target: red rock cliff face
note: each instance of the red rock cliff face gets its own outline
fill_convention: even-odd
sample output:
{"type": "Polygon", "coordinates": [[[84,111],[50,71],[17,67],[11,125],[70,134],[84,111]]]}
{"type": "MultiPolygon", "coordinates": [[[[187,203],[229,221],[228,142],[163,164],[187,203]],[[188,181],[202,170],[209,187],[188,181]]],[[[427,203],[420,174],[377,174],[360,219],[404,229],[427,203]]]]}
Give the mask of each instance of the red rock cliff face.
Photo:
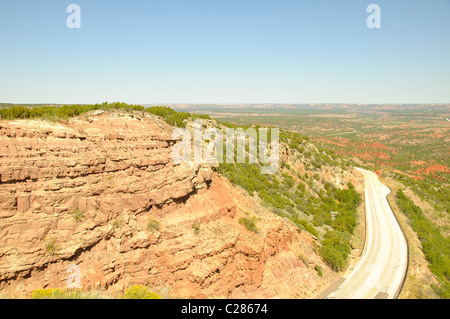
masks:
{"type": "Polygon", "coordinates": [[[156,291],[166,296],[188,298],[218,297],[255,298],[278,297],[312,297],[326,282],[331,272],[315,254],[315,241],[306,233],[299,234],[294,225],[262,209],[254,200],[206,167],[187,164],[176,164],[171,161],[171,148],[175,142],[170,139],[170,127],[155,117],[115,113],[100,113],[73,119],[64,123],[26,120],[20,121],[0,121],[0,293],[27,298],[34,289],[67,286],[68,266],[75,263],[80,270],[82,288],[103,290],[110,295],[119,294],[133,284],[149,285],[156,291]],[[257,218],[258,233],[251,232],[239,223],[239,218],[247,216],[257,218]],[[314,268],[317,263],[323,268],[324,276],[319,278],[314,268]]]}

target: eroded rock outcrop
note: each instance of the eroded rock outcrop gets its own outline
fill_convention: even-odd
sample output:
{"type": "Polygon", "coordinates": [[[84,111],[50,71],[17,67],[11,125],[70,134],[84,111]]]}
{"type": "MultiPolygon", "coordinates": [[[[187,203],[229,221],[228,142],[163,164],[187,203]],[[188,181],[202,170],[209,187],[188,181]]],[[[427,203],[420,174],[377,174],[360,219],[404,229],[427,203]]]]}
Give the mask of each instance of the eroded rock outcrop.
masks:
{"type": "Polygon", "coordinates": [[[253,199],[205,166],[172,163],[170,153],[175,142],[171,138],[171,128],[153,116],[98,112],[60,123],[36,120],[0,121],[0,292],[29,298],[31,290],[49,287],[66,287],[69,274],[67,270],[69,265],[76,264],[80,269],[82,289],[102,289],[112,294],[121,292],[133,284],[149,285],[174,297],[310,297],[326,283],[327,274],[332,273],[315,254],[315,240],[306,233],[298,233],[296,228],[287,221],[263,210],[253,199]],[[256,217],[259,233],[251,232],[238,222],[244,216],[256,217]],[[319,278],[314,268],[317,263],[326,275],[319,278]]]}

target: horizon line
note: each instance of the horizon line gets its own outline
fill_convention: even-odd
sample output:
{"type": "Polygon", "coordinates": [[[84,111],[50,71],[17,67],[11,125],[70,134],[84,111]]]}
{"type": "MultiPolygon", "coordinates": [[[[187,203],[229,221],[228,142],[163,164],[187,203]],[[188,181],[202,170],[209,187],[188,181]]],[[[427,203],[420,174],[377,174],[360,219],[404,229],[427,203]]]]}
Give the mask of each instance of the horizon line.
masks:
{"type": "Polygon", "coordinates": [[[0,102],[0,104],[25,105],[90,105],[106,103],[122,103],[146,106],[155,105],[445,105],[450,104],[450,102],[413,102],[415,103],[407,102],[397,102],[389,103],[391,102],[379,103],[366,103],[344,102],[295,102],[291,103],[281,102],[238,102],[230,103],[200,102],[192,102],[150,103],[131,103],[123,101],[102,101],[104,102],[88,103],[59,103],[37,102],[26,103],[10,102],[0,102]]]}

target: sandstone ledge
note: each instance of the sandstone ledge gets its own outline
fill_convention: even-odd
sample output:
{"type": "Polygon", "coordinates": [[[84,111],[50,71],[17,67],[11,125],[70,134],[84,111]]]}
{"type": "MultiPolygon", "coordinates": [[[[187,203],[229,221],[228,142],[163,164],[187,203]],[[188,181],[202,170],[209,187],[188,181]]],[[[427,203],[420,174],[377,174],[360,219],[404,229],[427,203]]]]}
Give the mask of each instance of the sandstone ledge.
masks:
{"type": "Polygon", "coordinates": [[[29,297],[32,290],[49,287],[67,287],[67,266],[77,264],[81,271],[81,282],[83,289],[100,289],[112,294],[122,291],[133,284],[151,285],[155,290],[164,291],[171,297],[194,298],[232,297],[237,298],[287,298],[310,297],[327,282],[326,278],[331,272],[315,253],[315,240],[306,233],[299,234],[293,225],[261,208],[253,199],[221,177],[187,164],[174,164],[169,157],[174,142],[170,138],[170,128],[153,117],[143,117],[112,113],[104,113],[73,119],[65,123],[51,123],[43,121],[0,121],[0,293],[29,297]],[[257,217],[258,234],[249,231],[237,221],[246,214],[257,217]],[[319,278],[314,268],[314,264],[321,264],[325,277],[319,278]],[[158,222],[158,229],[147,229],[150,220],[158,222]]]}

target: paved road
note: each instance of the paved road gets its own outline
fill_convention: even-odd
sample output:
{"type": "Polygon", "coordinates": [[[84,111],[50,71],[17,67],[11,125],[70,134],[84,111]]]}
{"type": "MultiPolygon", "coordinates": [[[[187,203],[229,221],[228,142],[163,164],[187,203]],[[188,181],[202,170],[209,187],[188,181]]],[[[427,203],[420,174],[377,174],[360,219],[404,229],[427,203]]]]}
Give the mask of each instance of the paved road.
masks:
{"type": "Polygon", "coordinates": [[[407,243],[388,203],[386,197],[390,192],[389,188],[382,184],[373,172],[357,168],[364,175],[365,183],[366,229],[366,241],[364,251],[360,260],[352,270],[349,270],[344,282],[333,292],[328,297],[329,299],[333,298],[344,299],[367,299],[386,298],[391,299],[396,297],[401,286],[407,269],[407,243]]]}

